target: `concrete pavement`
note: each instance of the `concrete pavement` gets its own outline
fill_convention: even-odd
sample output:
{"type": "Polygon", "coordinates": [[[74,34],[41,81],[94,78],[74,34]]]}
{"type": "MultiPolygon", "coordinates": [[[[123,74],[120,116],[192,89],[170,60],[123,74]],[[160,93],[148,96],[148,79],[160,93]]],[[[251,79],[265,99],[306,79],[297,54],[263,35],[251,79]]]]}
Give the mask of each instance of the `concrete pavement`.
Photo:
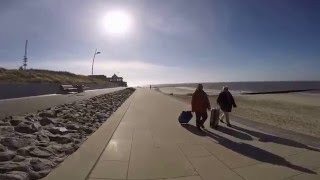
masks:
{"type": "Polygon", "coordinates": [[[19,115],[27,113],[33,112],[44,109],[63,104],[68,103],[70,103],[79,100],[88,99],[95,96],[116,91],[123,89],[125,89],[123,87],[119,87],[117,88],[111,88],[92,90],[88,90],[84,92],[80,93],[70,94],[57,94],[45,95],[26,97],[21,98],[9,99],[0,100],[0,119],[10,115],[19,115]]]}
{"type": "Polygon", "coordinates": [[[183,180],[244,179],[253,180],[257,179],[261,180],[268,179],[272,180],[281,179],[297,180],[302,179],[320,179],[320,151],[316,149],[286,138],[277,136],[243,125],[234,122],[233,129],[222,124],[218,130],[210,129],[208,120],[205,125],[208,131],[200,132],[194,127],[194,118],[189,125],[181,126],[177,120],[181,111],[190,109],[189,105],[155,91],[147,89],[138,89],[131,98],[130,104],[126,103],[125,108],[120,109],[123,115],[112,116],[113,119],[117,118],[117,125],[112,129],[99,128],[92,136],[99,136],[112,133],[105,139],[88,139],[82,147],[74,154],[67,158],[68,162],[58,167],[54,174],[50,173],[50,179],[62,179],[115,180],[134,179],[138,180],[155,179],[183,180]],[[92,155],[87,152],[92,151],[97,145],[101,149],[99,156],[95,155],[96,162],[84,171],[78,172],[92,155]],[[85,178],[74,178],[77,173],[87,174],[85,178]],[[62,170],[70,168],[75,170],[72,172],[62,170]],[[56,172],[65,172],[65,176],[56,172]]]}

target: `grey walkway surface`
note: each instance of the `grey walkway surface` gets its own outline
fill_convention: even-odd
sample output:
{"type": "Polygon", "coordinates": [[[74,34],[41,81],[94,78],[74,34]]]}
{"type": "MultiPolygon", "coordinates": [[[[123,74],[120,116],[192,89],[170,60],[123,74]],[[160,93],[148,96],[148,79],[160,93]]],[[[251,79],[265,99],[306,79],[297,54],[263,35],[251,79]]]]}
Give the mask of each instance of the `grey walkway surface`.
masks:
{"type": "Polygon", "coordinates": [[[33,112],[62,104],[73,102],[79,100],[88,99],[95,96],[102,94],[108,93],[124,89],[123,87],[119,87],[117,88],[110,88],[93,90],[89,90],[81,93],[69,94],[56,94],[37,96],[28,97],[11,99],[4,100],[0,100],[0,118],[11,115],[18,115],[33,112]]]}
{"type": "Polygon", "coordinates": [[[210,180],[237,179],[261,180],[268,179],[272,180],[283,179],[291,180],[314,179],[320,180],[320,150],[284,137],[273,135],[257,129],[233,122],[234,127],[230,128],[222,124],[217,131],[210,128],[207,121],[206,125],[207,131],[200,132],[194,127],[194,118],[189,125],[182,126],[178,123],[177,119],[181,111],[190,109],[190,105],[155,91],[147,89],[138,89],[102,126],[85,141],[77,151],[70,156],[47,176],[44,180],[104,180],[123,180],[127,179],[144,180],[210,180]]]}
{"type": "Polygon", "coordinates": [[[268,179],[272,180],[281,179],[295,180],[304,179],[320,179],[320,151],[316,149],[283,137],[278,137],[234,122],[234,127],[230,128],[222,124],[218,131],[210,128],[207,121],[206,125],[207,131],[200,133],[194,126],[194,118],[189,126],[182,126],[176,121],[181,111],[190,109],[189,105],[155,91],[147,89],[138,89],[132,101],[111,138],[110,142],[95,142],[99,143],[107,143],[103,152],[88,176],[89,180],[106,179],[138,179],[142,180],[151,179],[187,180],[240,179],[268,179]]]}

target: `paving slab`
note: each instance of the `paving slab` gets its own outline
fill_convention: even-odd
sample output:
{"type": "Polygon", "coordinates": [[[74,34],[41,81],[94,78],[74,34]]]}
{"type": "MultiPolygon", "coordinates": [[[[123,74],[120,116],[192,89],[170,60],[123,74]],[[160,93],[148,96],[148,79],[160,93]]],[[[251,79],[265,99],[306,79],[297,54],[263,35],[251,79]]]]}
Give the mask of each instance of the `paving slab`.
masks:
{"type": "Polygon", "coordinates": [[[130,154],[132,141],[128,140],[120,139],[111,139],[107,147],[104,151],[100,159],[103,161],[111,160],[116,161],[129,161],[130,154]]]}
{"type": "Polygon", "coordinates": [[[319,168],[315,170],[313,170],[317,173],[315,174],[308,174],[304,173],[296,176],[291,177],[292,180],[319,180],[320,178],[320,168],[319,168]]]}
{"type": "Polygon", "coordinates": [[[231,180],[240,180],[242,179],[241,176],[240,176],[223,164],[223,163],[213,156],[209,156],[211,157],[204,157],[194,158],[190,158],[190,160],[192,164],[196,169],[196,170],[202,178],[204,180],[220,179],[231,180]]]}
{"type": "Polygon", "coordinates": [[[99,161],[91,173],[90,178],[101,178],[118,179],[126,179],[127,175],[128,162],[116,161],[99,161]]]}

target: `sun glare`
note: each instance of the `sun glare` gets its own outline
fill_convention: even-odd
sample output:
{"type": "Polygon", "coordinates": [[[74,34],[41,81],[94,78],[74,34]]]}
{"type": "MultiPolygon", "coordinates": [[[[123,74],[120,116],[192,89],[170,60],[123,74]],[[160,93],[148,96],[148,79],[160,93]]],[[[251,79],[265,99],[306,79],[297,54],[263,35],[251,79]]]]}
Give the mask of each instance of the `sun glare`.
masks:
{"type": "Polygon", "coordinates": [[[111,11],[108,13],[106,15],[103,20],[104,26],[106,29],[108,33],[117,35],[118,34],[123,34],[128,32],[129,31],[130,31],[132,25],[132,21],[131,16],[127,13],[123,11],[119,11],[111,11]]]}

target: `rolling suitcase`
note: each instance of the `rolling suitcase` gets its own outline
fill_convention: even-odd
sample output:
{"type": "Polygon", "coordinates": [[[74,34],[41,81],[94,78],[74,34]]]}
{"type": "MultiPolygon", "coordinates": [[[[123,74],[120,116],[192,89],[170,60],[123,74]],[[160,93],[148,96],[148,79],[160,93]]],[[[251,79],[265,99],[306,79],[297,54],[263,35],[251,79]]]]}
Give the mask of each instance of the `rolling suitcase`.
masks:
{"type": "Polygon", "coordinates": [[[210,123],[210,127],[216,129],[218,126],[219,121],[220,109],[218,108],[214,108],[212,109],[211,110],[210,123]]]}
{"type": "Polygon", "coordinates": [[[178,117],[179,123],[184,124],[188,123],[192,118],[193,116],[191,111],[182,111],[182,112],[179,117],[179,119],[178,117]]]}

